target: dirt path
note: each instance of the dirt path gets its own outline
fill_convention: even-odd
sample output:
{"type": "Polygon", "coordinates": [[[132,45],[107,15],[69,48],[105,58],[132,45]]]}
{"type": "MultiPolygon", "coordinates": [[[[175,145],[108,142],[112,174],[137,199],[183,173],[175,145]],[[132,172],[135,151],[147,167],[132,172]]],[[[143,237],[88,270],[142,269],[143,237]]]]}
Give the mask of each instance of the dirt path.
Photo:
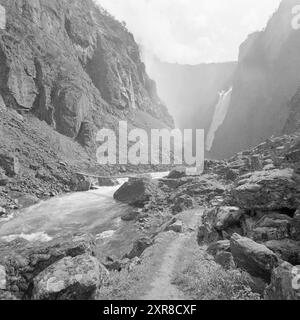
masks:
{"type": "Polygon", "coordinates": [[[178,255],[182,248],[185,242],[191,237],[200,218],[203,212],[198,210],[196,211],[189,211],[182,214],[181,218],[184,223],[185,227],[185,231],[183,234],[179,234],[169,245],[166,249],[163,258],[162,256],[163,261],[160,268],[156,273],[149,292],[141,300],[183,300],[186,298],[182,292],[177,289],[177,287],[172,284],[172,280],[178,255]]]}

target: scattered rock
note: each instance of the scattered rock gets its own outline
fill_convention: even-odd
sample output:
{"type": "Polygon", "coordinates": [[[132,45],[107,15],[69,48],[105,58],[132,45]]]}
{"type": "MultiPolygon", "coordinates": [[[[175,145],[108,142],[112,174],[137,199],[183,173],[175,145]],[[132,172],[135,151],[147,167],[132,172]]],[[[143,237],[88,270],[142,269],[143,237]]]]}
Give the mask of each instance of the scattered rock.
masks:
{"type": "Polygon", "coordinates": [[[36,204],[40,201],[36,196],[27,194],[21,194],[16,200],[16,202],[19,208],[26,208],[32,206],[36,204]]]}
{"type": "Polygon", "coordinates": [[[235,187],[234,186],[231,192],[231,203],[243,209],[247,209],[279,210],[283,208],[293,209],[298,207],[298,203],[299,195],[297,189],[298,181],[297,177],[292,169],[285,169],[281,170],[277,169],[275,170],[255,172],[242,176],[235,187]]]}
{"type": "Polygon", "coordinates": [[[96,258],[88,255],[80,255],[82,256],[70,257],[66,257],[48,267],[36,277],[34,278],[33,285],[33,300],[94,300],[98,290],[107,276],[107,271],[99,262],[96,258]]]}
{"type": "Polygon", "coordinates": [[[275,253],[262,244],[259,244],[248,238],[242,237],[238,234],[234,234],[231,238],[231,251],[233,255],[235,263],[238,267],[243,269],[248,272],[255,277],[259,277],[267,281],[270,281],[272,269],[278,266],[278,259],[275,253]]]}

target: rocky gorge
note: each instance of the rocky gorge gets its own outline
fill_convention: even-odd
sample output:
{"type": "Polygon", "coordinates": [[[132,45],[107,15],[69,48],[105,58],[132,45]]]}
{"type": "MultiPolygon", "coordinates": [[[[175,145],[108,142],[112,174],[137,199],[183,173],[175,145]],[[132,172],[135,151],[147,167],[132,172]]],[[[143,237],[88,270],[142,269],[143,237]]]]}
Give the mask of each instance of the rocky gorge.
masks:
{"type": "MultiPolygon", "coordinates": [[[[117,130],[119,120],[126,120],[131,128],[173,128],[174,121],[158,96],[155,83],[148,76],[137,44],[125,26],[92,1],[42,0],[0,0],[6,19],[1,19],[0,46],[0,300],[51,300],[154,299],[206,299],[205,291],[217,290],[209,298],[233,300],[299,300],[300,250],[300,171],[299,94],[296,89],[298,75],[293,74],[288,94],[272,109],[285,79],[266,90],[267,107],[264,99],[256,99],[270,78],[281,70],[276,58],[286,66],[287,61],[274,54],[270,74],[257,67],[264,55],[264,39],[271,33],[279,15],[295,1],[285,0],[269,24],[266,31],[253,36],[242,46],[239,64],[225,64],[226,73],[208,98],[210,105],[216,93],[234,79],[232,104],[214,146],[221,155],[225,148],[231,156],[222,160],[206,159],[202,175],[189,175],[186,167],[162,166],[107,166],[96,164],[96,131],[105,127],[117,130]],[[253,102],[262,107],[258,116],[269,110],[272,120],[281,106],[286,104],[285,115],[275,120],[281,124],[275,131],[267,123],[261,135],[247,126],[241,130],[248,117],[240,121],[240,105],[248,110],[247,115],[254,113],[253,102]],[[251,143],[244,143],[244,135],[235,134],[233,140],[239,140],[233,149],[222,143],[223,136],[230,142],[231,133],[251,133],[251,143]],[[244,104],[238,102],[251,82],[254,95],[244,104]],[[262,73],[269,75],[258,83],[256,77],[262,73]],[[188,264],[178,271],[177,267],[186,259],[188,264]],[[248,68],[257,72],[245,72],[248,68]]],[[[296,56],[298,40],[293,33],[288,35],[287,48],[281,43],[283,49],[296,56]]],[[[278,47],[265,41],[277,52],[278,47]]],[[[265,124],[262,118],[254,124],[265,124]]]]}

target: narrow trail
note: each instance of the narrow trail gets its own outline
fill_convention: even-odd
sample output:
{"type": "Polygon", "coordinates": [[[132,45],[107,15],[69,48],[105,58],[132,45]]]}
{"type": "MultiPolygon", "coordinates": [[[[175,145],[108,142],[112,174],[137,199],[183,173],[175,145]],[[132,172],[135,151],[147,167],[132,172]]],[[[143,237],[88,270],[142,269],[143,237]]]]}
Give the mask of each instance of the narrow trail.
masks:
{"type": "Polygon", "coordinates": [[[150,284],[151,288],[149,292],[141,300],[183,300],[187,298],[180,290],[178,290],[176,286],[172,284],[172,281],[176,265],[176,263],[179,254],[186,241],[192,237],[194,231],[203,212],[198,210],[196,211],[188,211],[182,214],[182,220],[185,226],[185,232],[177,236],[169,245],[166,249],[160,269],[156,273],[153,282],[150,284]]]}

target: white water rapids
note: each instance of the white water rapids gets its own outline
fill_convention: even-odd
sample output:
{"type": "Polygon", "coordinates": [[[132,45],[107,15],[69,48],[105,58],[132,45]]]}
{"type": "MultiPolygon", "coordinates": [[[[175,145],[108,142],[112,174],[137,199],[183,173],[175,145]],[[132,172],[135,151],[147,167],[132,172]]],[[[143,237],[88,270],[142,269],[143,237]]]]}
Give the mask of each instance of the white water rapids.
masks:
{"type": "Polygon", "coordinates": [[[232,88],[231,88],[226,92],[227,91],[222,91],[219,95],[219,100],[215,108],[215,111],[211,125],[206,139],[206,150],[209,151],[212,149],[213,144],[215,137],[216,132],[223,123],[226,117],[230,103],[231,99],[232,92],[232,88]]]}
{"type": "MultiPolygon", "coordinates": [[[[29,241],[39,241],[46,242],[52,240],[54,236],[80,232],[90,233],[96,236],[98,240],[105,241],[112,241],[111,245],[117,255],[119,247],[131,244],[133,237],[137,235],[132,223],[123,222],[120,217],[130,210],[135,210],[131,207],[114,200],[113,196],[116,191],[121,185],[114,187],[100,187],[99,189],[86,192],[81,192],[69,194],[43,201],[38,204],[16,213],[10,220],[4,219],[0,222],[0,239],[9,242],[19,238],[25,239],[29,241]]],[[[164,177],[169,173],[153,173],[152,176],[155,180],[164,177]]],[[[120,184],[124,183],[128,179],[120,179],[120,184]]]]}

